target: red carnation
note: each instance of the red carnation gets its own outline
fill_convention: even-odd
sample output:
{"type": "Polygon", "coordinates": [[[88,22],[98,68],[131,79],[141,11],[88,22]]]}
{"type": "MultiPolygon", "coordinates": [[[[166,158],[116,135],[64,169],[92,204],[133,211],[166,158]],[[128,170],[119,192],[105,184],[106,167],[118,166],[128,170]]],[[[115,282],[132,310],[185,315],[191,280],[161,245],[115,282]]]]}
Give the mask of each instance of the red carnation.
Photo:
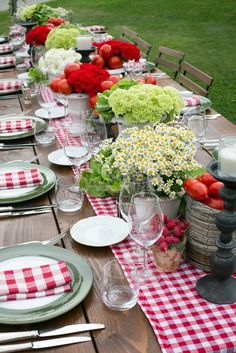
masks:
{"type": "Polygon", "coordinates": [[[29,44],[33,44],[37,46],[40,45],[45,45],[46,40],[49,32],[50,32],[51,28],[47,27],[49,26],[39,25],[30,30],[26,35],[26,43],[29,44]]]}
{"type": "Polygon", "coordinates": [[[110,75],[107,71],[96,66],[91,64],[85,64],[87,63],[80,65],[80,68],[76,71],[71,73],[67,79],[67,81],[72,87],[74,91],[80,93],[80,92],[84,92],[88,94],[89,96],[93,96],[97,94],[99,91],[101,82],[108,79],[110,75]]]}

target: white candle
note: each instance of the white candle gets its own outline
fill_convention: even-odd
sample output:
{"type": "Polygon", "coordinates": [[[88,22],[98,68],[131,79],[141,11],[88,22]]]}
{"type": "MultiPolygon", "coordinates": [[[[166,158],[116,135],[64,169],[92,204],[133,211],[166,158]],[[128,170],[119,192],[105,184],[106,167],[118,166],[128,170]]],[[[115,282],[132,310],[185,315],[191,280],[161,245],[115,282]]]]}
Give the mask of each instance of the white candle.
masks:
{"type": "Polygon", "coordinates": [[[220,172],[225,175],[233,177],[236,177],[236,145],[232,146],[223,148],[219,153],[219,162],[220,172]]]}
{"type": "Polygon", "coordinates": [[[81,35],[77,36],[77,49],[82,50],[90,50],[92,48],[93,36],[91,35],[81,35]]]}

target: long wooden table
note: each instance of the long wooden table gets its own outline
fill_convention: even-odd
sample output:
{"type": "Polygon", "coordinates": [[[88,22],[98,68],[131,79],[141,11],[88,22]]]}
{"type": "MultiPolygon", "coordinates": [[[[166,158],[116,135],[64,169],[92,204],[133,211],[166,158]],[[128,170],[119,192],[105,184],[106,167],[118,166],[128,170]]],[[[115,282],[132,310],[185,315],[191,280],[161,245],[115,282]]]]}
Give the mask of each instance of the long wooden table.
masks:
{"type": "MultiPolygon", "coordinates": [[[[72,310],[63,315],[52,320],[27,326],[14,326],[0,325],[0,332],[9,331],[16,331],[26,329],[55,328],[70,324],[89,322],[100,322],[105,324],[106,329],[84,334],[84,336],[91,334],[92,340],[91,342],[61,347],[46,349],[46,353],[96,353],[155,353],[162,352],[151,326],[138,305],[129,311],[119,312],[110,310],[102,303],[100,293],[100,280],[102,268],[106,261],[113,256],[109,247],[99,248],[83,246],[76,242],[68,235],[59,245],[78,254],[86,260],[93,272],[94,279],[92,288],[86,298],[72,310]]],[[[35,216],[30,216],[0,219],[0,246],[12,245],[17,243],[35,240],[46,240],[72,225],[79,220],[94,215],[93,209],[86,198],[83,207],[80,211],[72,215],[65,214],[56,209],[52,212],[35,216]]],[[[68,175],[72,174],[70,167],[61,167],[50,163],[47,158],[49,153],[59,148],[59,143],[55,142],[54,144],[46,147],[38,146],[26,149],[0,152],[2,162],[18,159],[27,160],[36,154],[40,156],[38,162],[54,171],[56,175],[68,175]]],[[[236,134],[236,126],[221,116],[219,119],[209,121],[207,138],[216,138],[224,134],[236,134]]],[[[23,106],[22,99],[0,100],[0,116],[5,114],[21,112],[23,106]]],[[[205,166],[211,159],[211,154],[207,150],[199,149],[197,155],[197,160],[205,166]]],[[[35,204],[47,204],[53,201],[53,191],[34,200],[35,204]]],[[[171,79],[161,79],[162,85],[170,85],[180,89],[185,89],[171,79]]],[[[0,77],[14,77],[15,72],[0,74],[0,77]]],[[[36,101],[32,106],[28,115],[32,115],[37,107],[36,101]]],[[[28,138],[20,142],[28,142],[32,139],[28,138]]],[[[216,113],[212,109],[207,113],[211,114],[216,113]]],[[[25,110],[30,109],[26,105],[25,110]]]]}

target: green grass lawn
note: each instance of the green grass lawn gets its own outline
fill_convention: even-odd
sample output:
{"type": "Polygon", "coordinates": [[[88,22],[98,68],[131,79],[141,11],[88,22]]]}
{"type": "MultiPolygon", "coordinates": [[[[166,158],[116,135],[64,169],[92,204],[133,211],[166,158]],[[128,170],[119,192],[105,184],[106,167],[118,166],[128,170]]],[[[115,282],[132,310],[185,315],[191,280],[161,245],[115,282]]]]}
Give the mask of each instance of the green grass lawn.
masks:
{"type": "MultiPolygon", "coordinates": [[[[140,36],[152,45],[150,59],[154,59],[159,45],[163,45],[186,52],[185,59],[213,77],[214,81],[209,96],[213,103],[214,108],[220,112],[228,119],[236,123],[236,38],[235,34],[236,24],[236,13],[235,0],[149,0],[145,1],[135,0],[129,3],[125,0],[79,0],[59,0],[48,3],[53,6],[62,6],[73,11],[72,22],[82,23],[86,25],[95,24],[107,25],[109,33],[115,36],[120,34],[120,25],[125,25],[138,32],[140,36]]],[[[0,17],[0,32],[6,32],[9,23],[7,13],[1,12],[0,17]]]]}

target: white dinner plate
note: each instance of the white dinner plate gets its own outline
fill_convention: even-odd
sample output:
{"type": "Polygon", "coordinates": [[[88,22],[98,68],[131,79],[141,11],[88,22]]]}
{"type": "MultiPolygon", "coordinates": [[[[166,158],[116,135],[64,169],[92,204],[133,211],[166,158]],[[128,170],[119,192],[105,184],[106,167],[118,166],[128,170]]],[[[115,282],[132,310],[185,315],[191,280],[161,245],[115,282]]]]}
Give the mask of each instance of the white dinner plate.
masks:
{"type": "Polygon", "coordinates": [[[9,67],[13,67],[16,65],[13,63],[7,63],[3,64],[0,64],[0,69],[9,68],[9,67]]]}
{"type": "MultiPolygon", "coordinates": [[[[64,117],[65,113],[64,107],[57,107],[53,108],[51,116],[53,118],[60,118],[64,117]]],[[[48,115],[47,111],[43,108],[41,108],[37,110],[36,109],[35,114],[36,116],[44,119],[48,119],[48,115]]]]}
{"type": "Polygon", "coordinates": [[[112,69],[106,70],[112,75],[116,75],[121,74],[125,72],[125,70],[122,66],[121,68],[116,69],[112,69]]]}
{"type": "Polygon", "coordinates": [[[129,225],[123,220],[119,218],[110,216],[94,216],[96,217],[91,217],[81,220],[74,224],[70,231],[71,236],[75,241],[84,245],[92,246],[96,247],[100,247],[112,245],[120,242],[128,236],[129,232],[129,225]]]}
{"type": "Polygon", "coordinates": [[[57,150],[52,152],[48,155],[48,159],[51,163],[63,166],[71,166],[73,165],[65,155],[63,149],[59,149],[57,150]]]}
{"type": "MultiPolygon", "coordinates": [[[[63,148],[58,150],[54,151],[48,155],[48,160],[52,163],[57,165],[66,166],[73,166],[73,162],[72,164],[66,156],[65,156],[63,148]]],[[[84,160],[83,159],[81,164],[88,162],[91,158],[93,156],[89,153],[87,157],[84,160]]],[[[81,152],[84,152],[84,149],[76,146],[75,148],[78,154],[81,148],[81,152]]],[[[83,155],[83,153],[80,154],[83,155]]]]}

